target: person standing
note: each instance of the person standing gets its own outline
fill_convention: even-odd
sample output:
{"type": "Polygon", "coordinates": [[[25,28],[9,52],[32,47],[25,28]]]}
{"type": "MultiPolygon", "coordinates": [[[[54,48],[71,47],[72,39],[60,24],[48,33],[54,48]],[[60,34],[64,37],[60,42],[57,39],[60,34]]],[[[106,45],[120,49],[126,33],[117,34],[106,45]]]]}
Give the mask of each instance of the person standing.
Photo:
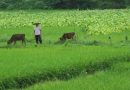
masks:
{"type": "Polygon", "coordinates": [[[35,23],[34,33],[35,35],[36,44],[40,44],[38,43],[42,44],[41,31],[41,29],[39,25],[41,24],[39,23],[35,23]]]}

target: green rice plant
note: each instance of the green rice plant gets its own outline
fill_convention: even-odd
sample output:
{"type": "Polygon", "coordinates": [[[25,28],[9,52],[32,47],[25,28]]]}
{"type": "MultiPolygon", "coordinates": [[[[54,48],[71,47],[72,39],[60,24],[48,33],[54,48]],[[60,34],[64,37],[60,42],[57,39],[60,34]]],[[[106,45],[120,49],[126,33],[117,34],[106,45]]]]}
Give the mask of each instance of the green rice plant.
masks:
{"type": "Polygon", "coordinates": [[[49,90],[98,90],[96,89],[103,90],[129,90],[130,86],[129,87],[130,81],[129,77],[130,73],[130,63],[126,62],[124,63],[118,63],[113,65],[112,68],[106,71],[100,71],[90,75],[83,74],[79,77],[71,79],[73,80],[65,81],[59,81],[61,80],[47,82],[43,83],[42,82],[28,88],[24,89],[25,90],[40,90],[44,89],[49,90]]]}
{"type": "MultiPolygon", "coordinates": [[[[26,87],[35,83],[42,81],[51,80],[57,78],[62,79],[71,78],[79,75],[90,63],[95,64],[93,63],[98,63],[106,61],[106,62],[111,61],[128,61],[129,59],[129,47],[122,47],[118,48],[112,47],[105,46],[107,47],[95,46],[87,46],[89,47],[79,46],[69,47],[59,46],[45,47],[41,46],[43,47],[39,47],[35,48],[34,47],[24,48],[17,48],[1,49],[0,52],[0,69],[0,82],[1,80],[0,87],[1,89],[8,88],[19,88],[26,87]]],[[[97,68],[99,66],[94,66],[94,68],[97,68]]]]}
{"type": "MultiPolygon", "coordinates": [[[[54,80],[66,80],[74,78],[78,76],[84,72],[91,72],[101,70],[107,66],[116,62],[120,62],[129,61],[129,56],[130,50],[129,43],[124,42],[124,37],[129,35],[130,31],[129,32],[130,27],[129,25],[130,9],[125,9],[123,10],[81,10],[83,11],[75,10],[48,10],[28,11],[30,10],[24,11],[23,10],[17,11],[0,11],[0,52],[0,90],[6,89],[27,87],[36,83],[49,81],[54,80]],[[19,44],[16,47],[12,46],[6,49],[7,41],[13,33],[22,33],[26,34],[27,46],[22,48],[19,44]],[[41,22],[43,42],[43,45],[39,45],[38,47],[35,47],[35,42],[33,30],[34,28],[30,22],[41,22]],[[57,43],[62,35],[67,32],[76,32],[76,40],[74,41],[69,40],[63,43],[57,43]],[[112,41],[112,45],[108,45],[110,40],[112,41]],[[109,38],[109,42],[108,39],[109,35],[113,38],[109,38]]],[[[91,84],[87,89],[93,90],[93,89],[97,90],[99,87],[98,83],[96,87],[91,89],[91,84]]],[[[98,77],[94,76],[94,80],[98,81],[98,77]]],[[[82,88],[84,86],[75,89],[72,86],[71,90],[76,89],[82,88]]],[[[105,79],[111,75],[107,73],[105,79]]],[[[75,85],[78,86],[78,82],[77,81],[75,85]]],[[[61,84],[61,88],[65,88],[61,84]]],[[[100,79],[103,79],[102,74],[100,79]]],[[[86,82],[86,80],[80,80],[86,82]]],[[[110,83],[109,81],[109,85],[113,85],[110,83]]],[[[108,86],[104,86],[103,89],[106,87],[108,86]]],[[[112,75],[115,77],[115,74],[112,75]]],[[[103,81],[103,83],[107,81],[103,81]]],[[[51,89],[54,87],[50,87],[51,89]]],[[[119,79],[115,80],[116,81],[119,79]]],[[[96,83],[92,84],[93,85],[96,83]]],[[[113,88],[116,89],[118,88],[113,88]]],[[[109,86],[108,89],[109,90],[109,86]]]]}

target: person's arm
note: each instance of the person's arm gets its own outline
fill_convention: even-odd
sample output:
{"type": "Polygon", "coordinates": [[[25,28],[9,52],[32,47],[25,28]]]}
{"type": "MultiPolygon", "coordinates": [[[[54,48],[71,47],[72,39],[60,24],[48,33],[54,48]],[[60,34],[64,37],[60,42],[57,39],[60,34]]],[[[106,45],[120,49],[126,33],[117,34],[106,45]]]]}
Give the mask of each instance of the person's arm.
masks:
{"type": "Polygon", "coordinates": [[[42,30],[40,28],[40,35],[42,35],[42,30]]]}

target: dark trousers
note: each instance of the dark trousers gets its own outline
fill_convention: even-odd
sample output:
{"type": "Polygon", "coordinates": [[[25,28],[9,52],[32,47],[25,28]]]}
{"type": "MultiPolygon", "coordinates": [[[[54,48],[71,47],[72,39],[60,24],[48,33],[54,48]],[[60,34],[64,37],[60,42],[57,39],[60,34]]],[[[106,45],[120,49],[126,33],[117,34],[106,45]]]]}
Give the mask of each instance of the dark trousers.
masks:
{"type": "Polygon", "coordinates": [[[35,39],[37,44],[40,44],[38,43],[42,44],[42,40],[41,35],[35,35],[35,39]]]}

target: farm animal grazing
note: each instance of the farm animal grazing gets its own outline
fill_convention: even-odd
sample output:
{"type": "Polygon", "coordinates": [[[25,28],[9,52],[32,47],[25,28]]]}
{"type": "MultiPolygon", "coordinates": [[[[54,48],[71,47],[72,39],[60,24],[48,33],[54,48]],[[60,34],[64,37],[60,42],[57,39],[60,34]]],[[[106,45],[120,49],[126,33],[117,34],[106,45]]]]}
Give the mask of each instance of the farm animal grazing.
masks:
{"type": "Polygon", "coordinates": [[[75,32],[72,32],[68,33],[64,33],[62,37],[59,39],[62,41],[64,41],[68,39],[73,39],[75,34],[75,32]]]}
{"type": "Polygon", "coordinates": [[[17,41],[22,41],[22,45],[23,43],[26,44],[25,39],[25,34],[13,34],[11,38],[10,37],[10,41],[9,39],[7,43],[9,46],[9,44],[14,43],[15,46],[16,42],[17,41]]]}

